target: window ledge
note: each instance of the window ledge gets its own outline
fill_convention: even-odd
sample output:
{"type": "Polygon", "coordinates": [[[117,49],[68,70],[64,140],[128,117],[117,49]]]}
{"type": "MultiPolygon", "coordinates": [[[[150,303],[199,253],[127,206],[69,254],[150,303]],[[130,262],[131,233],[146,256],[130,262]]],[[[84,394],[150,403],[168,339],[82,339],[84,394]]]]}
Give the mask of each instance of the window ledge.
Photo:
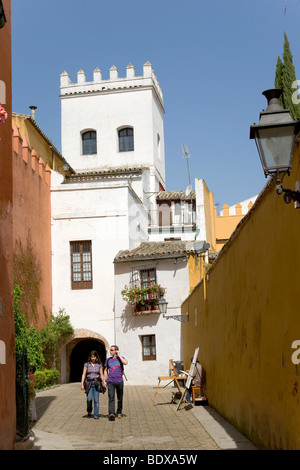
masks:
{"type": "Polygon", "coordinates": [[[134,310],[132,311],[132,315],[135,316],[145,315],[152,314],[152,313],[159,314],[160,312],[160,310],[158,309],[154,310],[144,310],[138,311],[134,310]]]}

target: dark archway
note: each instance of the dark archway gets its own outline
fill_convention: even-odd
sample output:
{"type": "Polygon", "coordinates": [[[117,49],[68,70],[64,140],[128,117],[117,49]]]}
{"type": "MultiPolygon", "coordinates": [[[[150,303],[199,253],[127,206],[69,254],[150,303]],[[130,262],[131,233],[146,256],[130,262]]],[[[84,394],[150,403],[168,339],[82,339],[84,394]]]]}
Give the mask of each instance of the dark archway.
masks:
{"type": "Polygon", "coordinates": [[[93,339],[83,339],[75,345],[72,351],[70,358],[70,382],[80,382],[82,375],[84,363],[87,361],[89,354],[92,350],[96,350],[100,357],[103,366],[106,358],[106,350],[104,345],[101,341],[93,339]]]}

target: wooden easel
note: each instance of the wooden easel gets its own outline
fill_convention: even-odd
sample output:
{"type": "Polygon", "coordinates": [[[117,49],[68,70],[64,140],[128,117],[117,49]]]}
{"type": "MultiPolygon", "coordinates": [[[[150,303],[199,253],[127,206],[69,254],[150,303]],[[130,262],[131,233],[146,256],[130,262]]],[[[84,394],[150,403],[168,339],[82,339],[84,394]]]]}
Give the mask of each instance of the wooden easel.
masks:
{"type": "Polygon", "coordinates": [[[185,383],[185,389],[183,394],[182,392],[181,398],[178,405],[177,409],[178,411],[183,401],[187,391],[189,388],[191,384],[192,379],[194,372],[196,362],[199,351],[199,347],[195,349],[195,350],[191,365],[187,379],[185,383]]]}
{"type": "Polygon", "coordinates": [[[173,360],[169,360],[169,370],[171,371],[171,375],[167,376],[162,376],[158,377],[158,383],[155,394],[153,398],[152,407],[153,407],[155,400],[156,395],[162,390],[170,384],[174,382],[182,396],[183,392],[178,381],[180,380],[184,380],[188,377],[184,376],[179,376],[176,370],[174,365],[173,360]],[[164,380],[168,380],[169,382],[164,386],[160,389],[159,388],[160,382],[164,380]]]}

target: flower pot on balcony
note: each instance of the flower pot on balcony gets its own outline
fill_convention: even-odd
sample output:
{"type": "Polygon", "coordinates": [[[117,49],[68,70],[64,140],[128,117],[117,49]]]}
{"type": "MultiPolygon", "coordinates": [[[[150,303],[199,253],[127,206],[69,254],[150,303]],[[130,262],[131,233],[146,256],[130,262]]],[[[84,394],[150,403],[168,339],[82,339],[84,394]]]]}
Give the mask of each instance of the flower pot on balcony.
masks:
{"type": "Polygon", "coordinates": [[[137,315],[144,314],[142,313],[146,310],[146,306],[140,303],[137,303],[132,305],[132,313],[133,315],[137,315]]]}
{"type": "Polygon", "coordinates": [[[152,301],[154,302],[148,302],[144,304],[144,305],[140,303],[136,303],[136,304],[132,306],[132,313],[134,316],[141,315],[147,315],[153,313],[160,313],[160,311],[158,305],[156,301],[152,301]]]}

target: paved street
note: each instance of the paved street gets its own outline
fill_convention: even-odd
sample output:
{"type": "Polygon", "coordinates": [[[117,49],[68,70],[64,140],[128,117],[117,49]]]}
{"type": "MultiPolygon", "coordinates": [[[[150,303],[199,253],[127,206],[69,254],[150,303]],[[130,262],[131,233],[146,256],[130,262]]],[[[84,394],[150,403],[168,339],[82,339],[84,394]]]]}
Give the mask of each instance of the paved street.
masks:
{"type": "Polygon", "coordinates": [[[86,395],[80,389],[80,383],[72,383],[63,385],[37,393],[36,402],[38,419],[33,429],[35,436],[35,442],[32,450],[53,450],[57,449],[70,450],[207,450],[218,450],[222,448],[238,448],[245,449],[254,448],[247,440],[233,429],[228,432],[218,417],[212,415],[210,407],[194,407],[182,404],[178,411],[176,405],[171,403],[172,393],[176,390],[171,386],[167,387],[157,394],[153,408],[152,402],[156,386],[136,386],[125,384],[124,403],[123,409],[124,417],[113,422],[108,420],[107,394],[100,396],[100,419],[87,418],[86,407],[86,395]]]}

